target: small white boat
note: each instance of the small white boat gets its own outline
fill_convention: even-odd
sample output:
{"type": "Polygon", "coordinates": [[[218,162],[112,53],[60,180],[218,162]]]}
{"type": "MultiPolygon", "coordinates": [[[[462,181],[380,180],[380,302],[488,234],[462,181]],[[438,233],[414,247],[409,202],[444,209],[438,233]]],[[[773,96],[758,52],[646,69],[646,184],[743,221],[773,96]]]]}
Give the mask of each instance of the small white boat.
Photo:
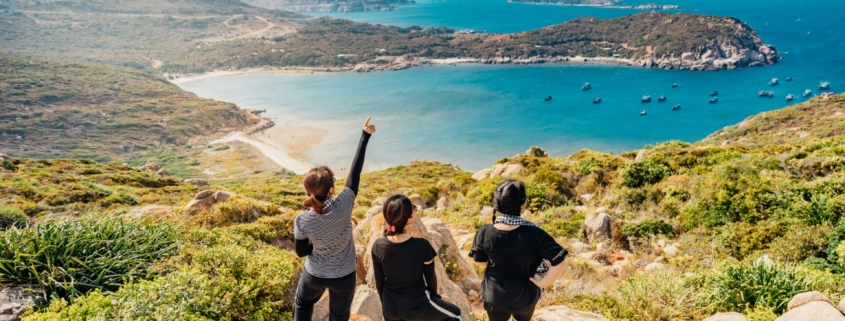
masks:
{"type": "Polygon", "coordinates": [[[788,94],[786,97],[786,101],[792,101],[794,99],[794,95],[792,94],[788,94]]]}
{"type": "Polygon", "coordinates": [[[643,116],[647,115],[647,111],[645,110],[644,110],[639,114],[642,116],[643,116]]]}
{"type": "Polygon", "coordinates": [[[772,78],[769,83],[772,86],[778,85],[779,83],[779,79],[777,78],[772,78]]]}
{"type": "Polygon", "coordinates": [[[812,95],[812,90],[808,89],[806,89],[803,94],[804,97],[808,97],[812,95]]]}
{"type": "Polygon", "coordinates": [[[587,82],[583,84],[581,88],[583,90],[587,90],[591,89],[591,84],[588,82],[587,82]]]}
{"type": "Polygon", "coordinates": [[[818,87],[820,91],[821,90],[825,90],[830,89],[830,83],[825,81],[824,81],[820,83],[818,87]]]}
{"type": "Polygon", "coordinates": [[[651,102],[652,98],[652,96],[650,95],[644,95],[641,100],[643,103],[650,102],[651,102]]]}

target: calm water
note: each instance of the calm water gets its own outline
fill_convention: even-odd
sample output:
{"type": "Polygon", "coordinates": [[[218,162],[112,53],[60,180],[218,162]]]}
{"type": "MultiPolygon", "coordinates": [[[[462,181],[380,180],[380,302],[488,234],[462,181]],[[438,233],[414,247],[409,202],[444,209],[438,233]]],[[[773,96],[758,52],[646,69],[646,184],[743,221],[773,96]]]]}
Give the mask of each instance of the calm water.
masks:
{"type": "MultiPolygon", "coordinates": [[[[315,162],[344,168],[354,150],[360,123],[371,114],[380,131],[373,139],[368,160],[371,169],[408,163],[413,157],[451,162],[471,171],[490,166],[495,160],[521,152],[533,145],[541,146],[555,156],[563,156],[583,148],[614,152],[638,149],[645,145],[675,139],[694,142],[714,131],[762,111],[777,109],[789,105],[784,98],[790,92],[801,102],[804,89],[815,89],[821,80],[831,81],[834,92],[845,88],[845,61],[842,50],[845,46],[845,1],[831,0],[813,2],[776,0],[716,1],[692,0],[668,2],[681,5],[686,12],[732,16],[749,22],[766,42],[775,45],[786,56],[781,64],[771,67],[712,72],[672,71],[603,66],[595,67],[550,65],[528,66],[490,66],[470,65],[426,67],[394,72],[293,75],[250,74],[197,81],[182,86],[202,96],[237,103],[243,107],[266,108],[280,125],[302,123],[340,133],[340,139],[323,143],[309,151],[315,162]],[[757,98],[757,91],[774,90],[777,96],[772,99],[757,98]],[[719,91],[719,104],[708,104],[709,91],[719,91]],[[654,94],[654,103],[639,103],[643,94],[654,94]],[[594,85],[591,91],[580,91],[580,85],[587,80],[594,85]],[[771,88],[767,84],[772,77],[781,78],[781,85],[771,88]],[[666,103],[655,102],[658,95],[669,96],[666,103]],[[669,110],[674,103],[683,105],[680,111],[669,110]],[[591,104],[598,95],[604,100],[601,104],[591,104]],[[542,100],[547,94],[555,97],[549,103],[542,100]],[[643,109],[648,110],[648,116],[638,116],[643,109]],[[671,89],[671,83],[679,83],[679,88],[671,89]],[[784,82],[785,77],[793,77],[793,82],[784,82]]],[[[584,16],[613,17],[634,13],[629,10],[508,3],[504,0],[423,2],[391,12],[337,13],[332,16],[359,21],[406,26],[417,25],[428,27],[446,26],[462,29],[479,29],[501,34],[533,29],[584,16]]]]}

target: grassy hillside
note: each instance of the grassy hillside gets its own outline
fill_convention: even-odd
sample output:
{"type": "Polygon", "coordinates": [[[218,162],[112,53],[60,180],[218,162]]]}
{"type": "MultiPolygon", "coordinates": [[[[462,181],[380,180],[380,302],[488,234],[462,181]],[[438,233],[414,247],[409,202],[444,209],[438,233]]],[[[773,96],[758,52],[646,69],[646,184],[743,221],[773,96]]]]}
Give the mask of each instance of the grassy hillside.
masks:
{"type": "Polygon", "coordinates": [[[198,98],[153,74],[139,70],[87,63],[60,62],[5,56],[0,57],[0,151],[20,157],[83,157],[101,160],[107,160],[114,156],[171,144],[183,144],[192,138],[245,127],[257,121],[233,104],[198,98]]]}
{"type": "Polygon", "coordinates": [[[720,144],[724,143],[750,147],[759,147],[771,144],[799,143],[812,141],[818,139],[841,136],[845,133],[845,96],[839,95],[828,98],[818,97],[806,102],[775,111],[760,114],[749,117],[739,124],[727,127],[712,134],[703,140],[707,143],[720,144]]]}

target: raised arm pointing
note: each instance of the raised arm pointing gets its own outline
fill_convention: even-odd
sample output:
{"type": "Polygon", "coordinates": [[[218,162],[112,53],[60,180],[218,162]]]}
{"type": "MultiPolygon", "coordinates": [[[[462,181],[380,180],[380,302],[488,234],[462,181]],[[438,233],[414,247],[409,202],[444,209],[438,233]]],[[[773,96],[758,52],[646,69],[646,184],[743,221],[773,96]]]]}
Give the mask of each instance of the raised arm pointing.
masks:
{"type": "Polygon", "coordinates": [[[347,180],[346,187],[350,188],[357,197],[361,172],[363,167],[367,144],[370,137],[376,130],[375,126],[370,123],[371,117],[368,117],[363,127],[363,131],[361,136],[356,154],[353,160],[347,180]]]}

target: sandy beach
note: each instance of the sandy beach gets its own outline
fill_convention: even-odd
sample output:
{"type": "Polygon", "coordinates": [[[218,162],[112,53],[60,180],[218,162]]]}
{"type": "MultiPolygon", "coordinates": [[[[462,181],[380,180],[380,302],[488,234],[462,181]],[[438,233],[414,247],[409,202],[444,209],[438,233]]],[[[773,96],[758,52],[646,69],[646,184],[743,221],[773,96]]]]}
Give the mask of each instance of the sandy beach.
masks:
{"type": "Polygon", "coordinates": [[[275,163],[280,166],[297,174],[304,174],[309,171],[312,166],[302,161],[291,156],[283,150],[266,142],[244,134],[241,132],[235,132],[213,141],[209,144],[216,144],[237,141],[250,144],[275,163]]]}

